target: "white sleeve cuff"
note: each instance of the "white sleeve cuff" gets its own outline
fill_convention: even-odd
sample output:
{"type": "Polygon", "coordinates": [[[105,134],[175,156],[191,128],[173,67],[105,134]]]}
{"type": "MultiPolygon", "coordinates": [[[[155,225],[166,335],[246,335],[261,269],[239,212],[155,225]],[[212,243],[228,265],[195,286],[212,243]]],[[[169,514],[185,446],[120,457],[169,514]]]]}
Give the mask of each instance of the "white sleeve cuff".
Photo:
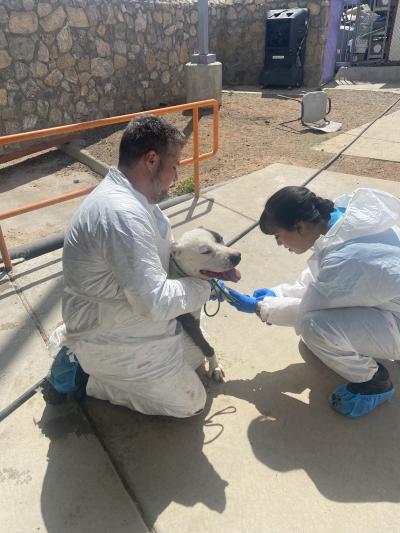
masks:
{"type": "Polygon", "coordinates": [[[261,302],[260,309],[260,317],[263,322],[276,325],[294,327],[296,323],[298,311],[301,300],[300,298],[280,297],[267,297],[261,302]]]}

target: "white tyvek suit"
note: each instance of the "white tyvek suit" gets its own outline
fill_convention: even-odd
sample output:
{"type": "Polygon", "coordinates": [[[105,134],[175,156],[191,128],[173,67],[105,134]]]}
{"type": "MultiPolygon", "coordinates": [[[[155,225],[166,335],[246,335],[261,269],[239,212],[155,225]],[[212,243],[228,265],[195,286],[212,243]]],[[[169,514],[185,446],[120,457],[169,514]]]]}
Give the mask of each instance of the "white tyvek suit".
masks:
{"type": "Polygon", "coordinates": [[[123,174],[117,168],[111,168],[104,180],[85,200],[73,218],[65,239],[63,256],[64,286],[62,310],[66,331],[64,342],[76,355],[82,367],[90,376],[87,388],[88,395],[123,405],[147,414],[162,414],[180,417],[190,416],[203,408],[206,398],[204,389],[194,369],[203,361],[201,353],[181,329],[175,318],[181,314],[197,310],[209,299],[210,289],[208,282],[191,278],[175,280],[167,279],[171,236],[170,223],[158,206],[149,204],[145,197],[135,190],[123,174]]]}
{"type": "Polygon", "coordinates": [[[308,262],[308,267],[293,285],[283,284],[273,288],[278,297],[267,297],[263,300],[260,311],[261,319],[267,323],[295,327],[297,334],[301,335],[305,343],[326,365],[351,382],[365,382],[372,378],[377,369],[375,358],[390,359],[400,359],[400,228],[394,224],[400,220],[400,200],[384,192],[370,189],[359,189],[351,195],[338,198],[335,203],[335,207],[346,207],[346,211],[342,217],[326,234],[318,239],[314,246],[314,253],[308,262]]]}

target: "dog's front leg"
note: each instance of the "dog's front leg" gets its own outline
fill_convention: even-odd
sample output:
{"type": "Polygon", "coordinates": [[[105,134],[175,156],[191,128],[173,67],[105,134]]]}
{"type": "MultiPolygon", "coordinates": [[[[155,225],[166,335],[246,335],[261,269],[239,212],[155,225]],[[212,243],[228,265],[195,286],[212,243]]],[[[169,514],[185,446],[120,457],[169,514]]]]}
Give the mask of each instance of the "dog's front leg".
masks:
{"type": "Polygon", "coordinates": [[[225,374],[223,369],[221,365],[219,364],[215,354],[214,355],[208,358],[208,371],[207,373],[210,378],[217,382],[221,382],[224,381],[225,374]]]}
{"type": "Polygon", "coordinates": [[[209,377],[218,382],[223,381],[225,375],[221,366],[219,365],[213,348],[204,337],[200,327],[200,320],[191,314],[187,313],[178,317],[177,318],[186,332],[192,339],[195,344],[199,347],[208,360],[208,369],[207,373],[209,377]]]}

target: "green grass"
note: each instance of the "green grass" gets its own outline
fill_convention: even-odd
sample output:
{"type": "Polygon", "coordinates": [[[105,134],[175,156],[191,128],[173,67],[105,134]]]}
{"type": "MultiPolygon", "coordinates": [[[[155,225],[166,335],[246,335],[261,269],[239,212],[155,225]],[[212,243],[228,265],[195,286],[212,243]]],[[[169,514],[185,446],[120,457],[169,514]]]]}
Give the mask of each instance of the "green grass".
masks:
{"type": "Polygon", "coordinates": [[[178,183],[175,189],[177,197],[178,196],[194,192],[194,178],[192,177],[184,180],[178,183]]]}

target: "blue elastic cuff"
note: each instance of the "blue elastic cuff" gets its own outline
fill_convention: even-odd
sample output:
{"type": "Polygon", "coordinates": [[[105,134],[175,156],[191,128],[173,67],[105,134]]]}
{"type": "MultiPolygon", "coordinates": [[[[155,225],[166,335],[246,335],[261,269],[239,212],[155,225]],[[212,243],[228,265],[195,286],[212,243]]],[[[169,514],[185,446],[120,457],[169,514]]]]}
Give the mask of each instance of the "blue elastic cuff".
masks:
{"type": "Polygon", "coordinates": [[[363,395],[358,393],[356,394],[350,392],[347,388],[347,384],[343,384],[333,392],[330,398],[330,403],[335,410],[345,416],[353,418],[364,416],[389,399],[394,395],[395,391],[394,387],[387,392],[376,394],[363,395]]]}
{"type": "Polygon", "coordinates": [[[78,386],[76,380],[79,364],[75,357],[75,356],[70,357],[68,348],[63,346],[58,353],[52,365],[47,379],[58,392],[63,393],[68,393],[75,392],[78,386]]]}

